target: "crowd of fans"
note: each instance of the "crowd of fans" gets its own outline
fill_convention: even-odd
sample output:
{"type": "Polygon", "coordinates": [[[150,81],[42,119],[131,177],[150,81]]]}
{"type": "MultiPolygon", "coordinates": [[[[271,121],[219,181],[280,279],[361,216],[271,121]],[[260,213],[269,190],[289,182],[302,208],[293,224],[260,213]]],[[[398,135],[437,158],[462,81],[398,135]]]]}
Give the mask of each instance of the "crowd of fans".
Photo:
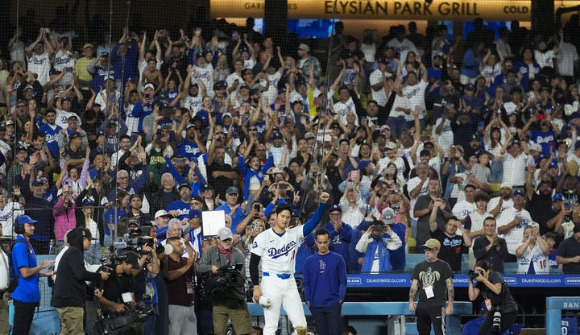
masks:
{"type": "MultiPolygon", "coordinates": [[[[25,213],[37,222],[32,244],[39,255],[61,248],[66,232],[78,226],[87,227],[96,239],[87,253],[95,264],[116,236],[123,236],[129,221],[144,227],[154,223],[160,240],[175,226],[201,256],[208,245],[199,229],[200,211],[224,210],[235,244],[248,255],[253,238],[270,225],[273,205],[291,204],[294,226],[306,221],[316,209],[320,191],[331,193],[328,210],[320,224],[331,233],[331,249],[344,257],[349,273],[406,271],[406,254],[423,251],[421,246],[432,236],[442,241],[441,258],[448,261],[456,272],[461,271],[462,254],[469,253],[471,260],[489,260],[496,271],[503,271],[504,262],[518,262],[518,273],[546,273],[559,267],[568,273],[580,273],[580,215],[578,196],[580,99],[574,73],[579,69],[575,20],[551,36],[541,36],[516,25],[500,29],[498,38],[478,19],[466,40],[450,39],[446,25],[429,27],[427,37],[417,32],[416,24],[392,27],[382,40],[376,31],[366,31],[363,40],[343,34],[343,24],[338,22],[330,39],[330,58],[322,62],[312,55],[315,45],[306,40],[291,51],[274,44],[273,38],[255,33],[251,19],[247,27],[227,26],[222,30],[169,33],[165,30],[138,34],[127,29],[119,38],[107,35],[103,41],[79,41],[48,28],[41,28],[35,40],[22,40],[18,31],[10,41],[10,60],[1,61],[0,88],[7,112],[0,126],[0,217],[5,238],[12,238],[15,219],[25,213]]],[[[307,237],[298,253],[297,272],[314,247],[314,236],[307,237]]]]}

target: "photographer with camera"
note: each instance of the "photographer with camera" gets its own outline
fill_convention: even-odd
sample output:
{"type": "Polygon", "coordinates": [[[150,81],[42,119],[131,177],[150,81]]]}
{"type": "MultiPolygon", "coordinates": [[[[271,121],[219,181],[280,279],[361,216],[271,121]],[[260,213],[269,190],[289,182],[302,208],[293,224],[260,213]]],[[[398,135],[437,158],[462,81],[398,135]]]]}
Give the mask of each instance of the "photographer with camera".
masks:
{"type": "Polygon", "coordinates": [[[217,244],[210,247],[204,255],[197,270],[202,273],[210,272],[209,277],[206,281],[206,286],[208,293],[212,295],[214,304],[213,311],[213,327],[215,335],[226,334],[227,323],[230,318],[235,332],[240,335],[251,334],[252,330],[250,318],[246,301],[245,286],[246,277],[245,274],[245,257],[238,249],[232,247],[233,234],[229,228],[225,227],[218,231],[218,235],[217,244]]]}
{"type": "Polygon", "coordinates": [[[481,292],[486,307],[489,312],[479,330],[478,335],[482,335],[491,333],[496,334],[500,334],[511,327],[515,323],[517,316],[517,304],[502,276],[499,272],[491,271],[489,262],[480,259],[475,265],[474,270],[470,270],[468,274],[470,279],[468,282],[468,296],[470,301],[475,301],[481,292]],[[474,288],[473,279],[477,282],[474,288]]]}
{"type": "Polygon", "coordinates": [[[134,308],[136,304],[133,288],[133,270],[140,270],[139,257],[137,253],[133,251],[124,251],[117,255],[111,255],[109,264],[105,267],[111,271],[109,278],[103,282],[102,288],[97,295],[99,304],[103,307],[102,312],[107,317],[112,317],[126,313],[128,308],[134,308]]]}
{"type": "Polygon", "coordinates": [[[80,334],[84,332],[83,327],[83,323],[86,292],[86,281],[97,282],[109,279],[109,273],[105,271],[94,272],[90,272],[86,270],[84,259],[84,251],[89,249],[93,238],[89,229],[80,227],[72,230],[66,236],[68,247],[58,264],[57,270],[58,274],[52,298],[51,305],[56,307],[61,323],[61,334],[80,334]]]}

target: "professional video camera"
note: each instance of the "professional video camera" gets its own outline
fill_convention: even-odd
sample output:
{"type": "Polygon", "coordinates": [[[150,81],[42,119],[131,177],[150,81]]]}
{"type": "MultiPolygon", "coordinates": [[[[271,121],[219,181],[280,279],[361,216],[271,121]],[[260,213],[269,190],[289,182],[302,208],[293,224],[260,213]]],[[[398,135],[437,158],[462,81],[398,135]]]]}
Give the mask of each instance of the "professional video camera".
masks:
{"type": "Polygon", "coordinates": [[[122,334],[126,331],[135,327],[139,323],[145,321],[150,315],[158,315],[158,313],[152,306],[147,310],[144,301],[152,299],[149,295],[143,295],[143,301],[140,302],[139,301],[135,307],[130,306],[130,301],[125,301],[125,313],[120,314],[109,308],[100,309],[97,314],[98,318],[98,331],[102,334],[113,335],[122,334]]]}
{"type": "MultiPolygon", "coordinates": [[[[150,226],[143,226],[131,229],[120,239],[122,240],[114,243],[114,248],[118,250],[124,250],[129,249],[143,255],[149,254],[149,252],[143,250],[143,246],[146,245],[152,248],[156,247],[155,246],[155,239],[150,236],[152,227],[150,226]]],[[[163,245],[157,243],[156,250],[157,254],[163,253],[164,249],[163,245]]]]}
{"type": "Polygon", "coordinates": [[[219,269],[217,274],[209,275],[205,282],[204,289],[206,294],[217,295],[223,295],[229,293],[232,288],[241,286],[242,288],[244,284],[244,277],[240,272],[243,265],[241,264],[234,265],[228,265],[224,266],[219,269]]]}

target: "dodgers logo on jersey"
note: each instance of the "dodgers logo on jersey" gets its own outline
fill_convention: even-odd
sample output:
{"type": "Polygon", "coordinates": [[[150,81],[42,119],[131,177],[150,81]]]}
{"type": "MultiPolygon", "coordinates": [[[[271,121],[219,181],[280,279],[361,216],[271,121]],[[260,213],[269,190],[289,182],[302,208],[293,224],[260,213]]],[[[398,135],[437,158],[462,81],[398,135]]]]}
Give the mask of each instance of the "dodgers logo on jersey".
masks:
{"type": "Polygon", "coordinates": [[[46,137],[45,142],[48,143],[57,142],[58,140],[58,138],[56,134],[54,135],[50,134],[46,134],[46,137]]]}
{"type": "Polygon", "coordinates": [[[252,246],[253,249],[254,247],[254,249],[258,247],[258,245],[256,241],[255,240],[252,246]]]}
{"type": "Polygon", "coordinates": [[[288,255],[288,253],[294,249],[296,245],[296,241],[291,241],[291,242],[282,247],[278,249],[273,247],[268,249],[268,255],[273,259],[279,258],[279,257],[283,256],[288,255]]]}

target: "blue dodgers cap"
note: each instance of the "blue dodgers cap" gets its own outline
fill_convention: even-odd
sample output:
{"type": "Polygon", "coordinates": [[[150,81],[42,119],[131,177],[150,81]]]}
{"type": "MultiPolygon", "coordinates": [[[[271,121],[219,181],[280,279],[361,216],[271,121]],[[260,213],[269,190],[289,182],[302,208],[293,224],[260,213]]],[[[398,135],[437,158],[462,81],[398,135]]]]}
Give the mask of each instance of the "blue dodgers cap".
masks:
{"type": "Polygon", "coordinates": [[[334,204],[330,207],[329,212],[330,213],[334,211],[337,211],[342,212],[342,210],[341,206],[337,204],[334,204]]]}
{"type": "Polygon", "coordinates": [[[284,87],[282,87],[278,89],[278,94],[281,94],[286,92],[286,88],[284,87]]]}
{"type": "Polygon", "coordinates": [[[37,222],[37,221],[32,219],[27,215],[22,215],[18,217],[17,222],[18,225],[31,224],[36,224],[37,222]]]}
{"type": "Polygon", "coordinates": [[[83,200],[82,204],[83,208],[85,206],[93,206],[95,203],[94,199],[93,199],[89,197],[88,197],[83,200]]]}
{"type": "Polygon", "coordinates": [[[523,196],[525,195],[525,191],[522,189],[517,189],[513,191],[513,196],[519,195],[523,196]]]}
{"type": "Polygon", "coordinates": [[[202,215],[201,211],[197,209],[191,209],[189,212],[189,219],[192,219],[197,218],[201,219],[202,215]]]}
{"type": "Polygon", "coordinates": [[[561,193],[557,193],[553,195],[552,200],[552,201],[556,201],[559,200],[563,201],[564,199],[563,195],[561,193]]]}
{"type": "Polygon", "coordinates": [[[548,166],[548,168],[554,168],[558,169],[559,168],[557,162],[553,161],[551,161],[548,166]]]}
{"type": "Polygon", "coordinates": [[[272,138],[273,139],[282,139],[283,137],[282,133],[278,131],[277,131],[273,133],[272,138]]]}
{"type": "Polygon", "coordinates": [[[33,179],[32,186],[44,185],[44,183],[43,179],[35,179],[34,181],[33,179]]]}

